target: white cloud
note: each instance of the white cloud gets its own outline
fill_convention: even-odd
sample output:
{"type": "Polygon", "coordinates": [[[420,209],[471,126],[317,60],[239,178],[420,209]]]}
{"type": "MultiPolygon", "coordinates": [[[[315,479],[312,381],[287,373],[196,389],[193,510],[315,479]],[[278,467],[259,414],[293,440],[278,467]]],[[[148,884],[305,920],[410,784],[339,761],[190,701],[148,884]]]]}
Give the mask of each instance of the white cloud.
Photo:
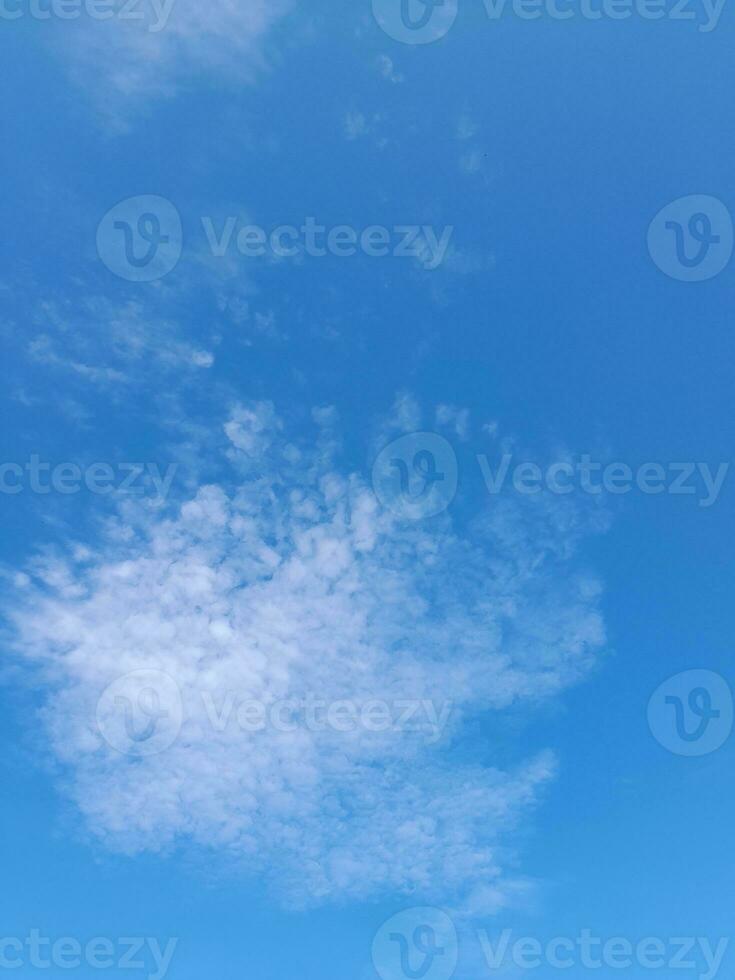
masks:
{"type": "Polygon", "coordinates": [[[354,140],[369,133],[369,128],[368,123],[364,114],[356,111],[348,111],[344,119],[344,129],[347,140],[354,140]]]}
{"type": "Polygon", "coordinates": [[[466,409],[461,409],[454,406],[444,404],[440,404],[436,409],[435,417],[437,425],[450,427],[461,441],[467,439],[469,432],[469,411],[466,409]]]}
{"type": "Polygon", "coordinates": [[[183,79],[194,73],[250,81],[269,64],[266,43],[270,29],[292,8],[291,0],[210,0],[206,4],[195,0],[143,1],[136,5],[134,20],[123,12],[129,4],[115,0],[116,16],[108,20],[89,20],[78,23],[79,29],[69,45],[70,32],[65,28],[63,41],[66,55],[72,59],[72,68],[78,79],[99,101],[102,108],[110,108],[109,95],[115,95],[113,112],[131,98],[148,102],[151,98],[174,95],[183,79]]]}
{"type": "MultiPolygon", "coordinates": [[[[16,654],[36,669],[48,692],[44,718],[53,751],[69,772],[68,789],[92,832],[104,845],[132,853],[186,845],[215,851],[246,871],[263,875],[287,901],[296,903],[402,894],[446,901],[455,896],[477,909],[488,895],[495,910],[518,883],[504,871],[508,835],[554,772],[554,758],[546,752],[506,772],[487,763],[488,745],[469,755],[450,746],[470,717],[555,695],[587,672],[605,638],[595,581],[575,570],[572,554],[586,523],[567,501],[494,501],[492,509],[461,534],[444,518],[408,525],[380,509],[373,492],[357,475],[342,471],[335,458],[337,417],[324,407],[313,414],[320,431],[312,444],[294,441],[271,404],[239,405],[225,426],[233,472],[231,483],[203,487],[165,519],[148,511],[124,513],[98,548],[70,549],[69,557],[41,560],[29,568],[34,583],[22,577],[10,616],[16,627],[16,654]],[[230,692],[267,703],[283,698],[450,700],[456,705],[451,725],[438,745],[406,732],[275,730],[246,734],[238,726],[212,727],[201,694],[220,707],[230,692]],[[95,719],[98,697],[118,676],[143,668],[165,671],[180,686],[184,726],[170,748],[138,759],[118,753],[102,738],[95,719]]],[[[397,406],[404,421],[417,412],[406,397],[397,406]]]]}
{"type": "Polygon", "coordinates": [[[124,385],[141,380],[153,369],[157,374],[164,370],[209,369],[215,361],[211,351],[184,339],[181,327],[174,321],[156,314],[142,302],[130,301],[117,304],[98,296],[85,296],[74,303],[67,301],[42,301],[33,314],[33,323],[41,331],[28,342],[28,352],[32,359],[56,369],[72,373],[85,381],[104,387],[124,385]]]}
{"type": "Polygon", "coordinates": [[[371,136],[375,146],[382,151],[388,144],[388,139],[378,133],[383,121],[383,116],[377,113],[369,117],[360,111],[351,110],[346,113],[343,120],[344,134],[347,141],[353,141],[371,136]]]}
{"type": "Polygon", "coordinates": [[[396,71],[394,64],[391,58],[385,55],[380,55],[377,60],[378,70],[383,77],[394,84],[398,84],[404,82],[404,76],[396,71]]]}
{"type": "MultiPolygon", "coordinates": [[[[380,428],[379,440],[383,445],[392,433],[409,433],[419,431],[422,426],[422,414],[421,407],[415,397],[408,392],[401,392],[395,398],[390,415],[384,420],[380,428]]],[[[375,447],[376,455],[381,447],[375,447]]]]}

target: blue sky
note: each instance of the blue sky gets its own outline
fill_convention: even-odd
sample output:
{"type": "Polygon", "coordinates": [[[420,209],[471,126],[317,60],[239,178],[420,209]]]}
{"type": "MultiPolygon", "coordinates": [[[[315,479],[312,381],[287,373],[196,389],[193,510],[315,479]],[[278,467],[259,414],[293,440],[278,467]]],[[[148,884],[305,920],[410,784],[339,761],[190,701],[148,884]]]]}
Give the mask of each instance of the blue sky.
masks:
{"type": "MultiPolygon", "coordinates": [[[[6,0],[0,30],[7,99],[0,123],[4,178],[0,329],[4,353],[2,469],[2,765],[0,935],[17,977],[58,974],[30,963],[26,937],[106,938],[115,949],[107,975],[131,976],[119,961],[122,937],[178,940],[165,974],[173,980],[257,978],[558,976],[554,965],[489,967],[480,937],[594,937],[660,940],[673,976],[728,976],[734,949],[709,971],[699,946],[688,969],[672,966],[672,937],[707,937],[713,948],[731,935],[732,715],[732,404],[733,22],[730,10],[663,4],[664,17],[591,18],[574,2],[570,19],[489,14],[482,2],[448,3],[431,44],[394,38],[400,3],[176,2],[160,31],[154,7],[139,6],[144,19],[49,16],[6,0]],[[350,732],[273,723],[272,704],[312,695],[328,704],[348,701],[363,719],[350,732]],[[361,711],[368,701],[417,705],[422,731],[371,731],[361,711]],[[139,712],[166,710],[163,728],[131,745],[119,707],[128,700],[139,712]],[[578,465],[622,466],[617,492],[588,493],[578,465]],[[708,744],[682,740],[670,696],[685,706],[685,731],[710,707],[708,744]],[[247,731],[236,714],[243,699],[271,710],[262,732],[247,731]],[[265,255],[241,254],[237,235],[246,227],[261,229],[265,255]],[[523,492],[512,480],[521,462],[538,468],[538,493],[523,492]],[[416,925],[445,950],[425,971],[416,925]],[[269,236],[284,226],[297,255],[274,255],[269,236]],[[166,234],[158,278],[140,257],[166,234]],[[311,248],[302,229],[310,219],[324,228],[322,248],[311,248]],[[373,227],[387,254],[369,255],[362,234],[373,227]],[[658,492],[642,492],[640,471],[655,464],[658,492]],[[338,226],[354,255],[324,244],[338,226]],[[486,485],[507,459],[507,476],[496,494],[486,485]],[[411,969],[400,966],[398,933],[407,939],[411,969]],[[572,492],[548,488],[554,464],[572,492]],[[423,486],[431,459],[443,479],[423,486]],[[674,492],[677,471],[693,492],[674,492]]],[[[635,956],[628,967],[595,969],[597,976],[651,974],[635,956]]],[[[85,957],[64,975],[99,976],[85,957]]],[[[147,946],[139,976],[157,975],[147,946]]]]}

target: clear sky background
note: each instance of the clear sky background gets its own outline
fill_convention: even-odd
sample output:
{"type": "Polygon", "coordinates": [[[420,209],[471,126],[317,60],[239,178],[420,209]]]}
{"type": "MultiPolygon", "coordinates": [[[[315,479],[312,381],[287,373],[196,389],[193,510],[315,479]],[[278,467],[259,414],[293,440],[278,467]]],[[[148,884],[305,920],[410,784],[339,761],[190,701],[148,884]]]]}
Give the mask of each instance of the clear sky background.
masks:
{"type": "MultiPolygon", "coordinates": [[[[451,913],[461,938],[457,977],[487,977],[476,930],[536,937],[711,937],[731,936],[735,739],[703,757],[685,758],[656,741],[647,721],[648,700],[668,677],[697,668],[733,681],[732,474],[710,507],[695,494],[552,495],[487,494],[477,456],[551,462],[589,456],[625,464],[706,462],[714,469],[733,458],[733,262],[705,282],[685,282],[657,268],[647,246],[648,225],[666,204],[689,195],[711,195],[735,214],[733,10],[706,32],[693,20],[488,18],[481,2],[461,2],[453,29],[430,45],[400,43],[380,28],[368,3],[178,2],[160,34],[129,24],[20,18],[0,21],[5,96],[0,128],[3,179],[0,294],[4,373],[1,462],[178,464],[168,500],[88,493],[0,492],[3,611],[0,731],[0,937],[178,937],[169,978],[376,978],[372,941],[383,922],[407,907],[431,906],[451,913]],[[194,692],[214,678],[222,690],[254,683],[343,697],[353,681],[419,697],[448,696],[460,707],[438,746],[286,745],[255,749],[241,731],[215,748],[198,727],[139,768],[93,739],[94,701],[119,672],[156,665],[194,692]],[[325,493],[314,472],[370,489],[374,458],[390,440],[415,429],[441,433],[458,458],[459,492],[442,515],[412,522],[370,511],[361,530],[333,539],[328,517],[311,518],[287,492],[325,493]],[[229,215],[269,230],[315,217],[321,225],[453,227],[450,249],[435,270],[416,258],[355,256],[212,256],[201,218],[221,228],[229,215]],[[117,202],[144,194],[165,197],[181,215],[184,248],[176,268],[154,283],[133,283],[109,270],[96,251],[98,225],[117,202]],[[302,563],[307,582],[326,583],[315,601],[297,577],[250,568],[252,550],[234,512],[250,515],[259,545],[289,562],[306,527],[317,543],[302,563]],[[301,449],[270,504],[239,499],[243,486],[271,484],[270,431],[279,454],[292,442],[301,449]],[[205,601],[192,585],[204,566],[219,570],[205,601]],[[109,569],[126,560],[127,575],[111,581],[109,569]]],[[[637,966],[596,975],[650,975],[637,966]]],[[[718,975],[735,970],[733,948],[718,975]]],[[[100,976],[83,965],[65,975],[100,976]]]]}

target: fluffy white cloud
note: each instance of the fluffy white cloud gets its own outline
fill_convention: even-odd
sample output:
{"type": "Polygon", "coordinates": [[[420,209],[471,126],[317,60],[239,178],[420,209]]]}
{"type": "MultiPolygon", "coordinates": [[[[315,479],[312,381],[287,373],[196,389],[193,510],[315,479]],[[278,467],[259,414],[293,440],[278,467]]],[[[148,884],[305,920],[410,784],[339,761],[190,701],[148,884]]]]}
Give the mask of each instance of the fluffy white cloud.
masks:
{"type": "MultiPolygon", "coordinates": [[[[320,408],[313,416],[319,433],[310,445],[296,444],[270,403],[239,406],[225,426],[234,473],[232,483],[204,487],[167,517],[140,513],[136,525],[120,518],[99,550],[77,549],[68,558],[40,561],[18,580],[19,590],[12,609],[18,655],[35,666],[48,692],[44,716],[54,753],[70,772],[69,790],[92,832],[108,846],[132,853],[183,846],[213,848],[249,872],[263,875],[290,903],[403,893],[498,908],[506,888],[516,887],[504,871],[505,838],[554,772],[554,758],[545,753],[508,772],[487,764],[488,747],[457,748],[468,718],[556,694],[585,673],[604,640],[596,583],[573,568],[574,543],[585,527],[567,501],[498,503],[461,535],[446,517],[410,524],[381,509],[371,489],[357,475],[341,471],[336,460],[335,412],[320,408]],[[255,733],[235,723],[238,703],[250,699],[265,705],[304,697],[323,701],[453,703],[452,717],[440,741],[417,732],[270,724],[255,733]],[[118,751],[98,717],[99,696],[122,675],[143,669],[166,672],[181,692],[181,728],[169,747],[138,758],[118,751]]],[[[162,689],[158,707],[175,716],[177,695],[162,689]]]]}

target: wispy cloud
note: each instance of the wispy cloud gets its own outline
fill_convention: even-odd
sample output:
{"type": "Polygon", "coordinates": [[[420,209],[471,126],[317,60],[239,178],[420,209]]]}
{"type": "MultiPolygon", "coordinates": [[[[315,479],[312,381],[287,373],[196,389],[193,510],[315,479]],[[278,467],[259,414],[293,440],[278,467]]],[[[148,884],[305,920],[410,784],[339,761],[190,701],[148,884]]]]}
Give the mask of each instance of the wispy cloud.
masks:
{"type": "Polygon", "coordinates": [[[438,426],[446,426],[453,430],[457,437],[462,440],[467,440],[469,429],[469,411],[466,409],[461,409],[451,405],[441,404],[436,408],[435,418],[438,426]]]}
{"type": "Polygon", "coordinates": [[[456,138],[459,142],[465,144],[459,156],[458,164],[460,172],[467,177],[480,176],[488,183],[493,177],[493,168],[490,163],[488,153],[485,146],[478,142],[478,137],[480,133],[480,126],[468,112],[464,112],[461,116],[457,125],[456,138]]]}
{"type": "Polygon", "coordinates": [[[394,84],[398,84],[404,82],[404,76],[396,71],[394,64],[391,58],[385,55],[380,55],[377,60],[378,69],[382,77],[394,84]]]}
{"type": "Polygon", "coordinates": [[[102,111],[123,117],[133,103],[140,109],[153,99],[174,96],[192,72],[240,81],[251,81],[269,65],[267,40],[270,30],[292,7],[291,0],[212,0],[204,4],[195,0],[144,0],[135,6],[135,17],[126,12],[132,9],[130,4],[115,0],[113,18],[79,23],[77,32],[59,31],[59,41],[77,79],[97,101],[102,111]]]}
{"type": "Polygon", "coordinates": [[[350,111],[345,115],[344,122],[344,129],[347,140],[354,140],[362,136],[367,135],[370,131],[370,126],[364,114],[356,111],[350,111]]]}
{"type": "Polygon", "coordinates": [[[214,354],[206,347],[197,345],[184,338],[182,330],[172,318],[164,318],[139,301],[112,302],[100,296],[85,296],[75,304],[68,301],[45,300],[38,304],[32,316],[33,323],[38,332],[28,341],[27,350],[31,358],[52,368],[73,374],[85,381],[101,386],[129,384],[148,376],[153,364],[156,370],[197,370],[209,368],[214,362],[214,354]]]}

